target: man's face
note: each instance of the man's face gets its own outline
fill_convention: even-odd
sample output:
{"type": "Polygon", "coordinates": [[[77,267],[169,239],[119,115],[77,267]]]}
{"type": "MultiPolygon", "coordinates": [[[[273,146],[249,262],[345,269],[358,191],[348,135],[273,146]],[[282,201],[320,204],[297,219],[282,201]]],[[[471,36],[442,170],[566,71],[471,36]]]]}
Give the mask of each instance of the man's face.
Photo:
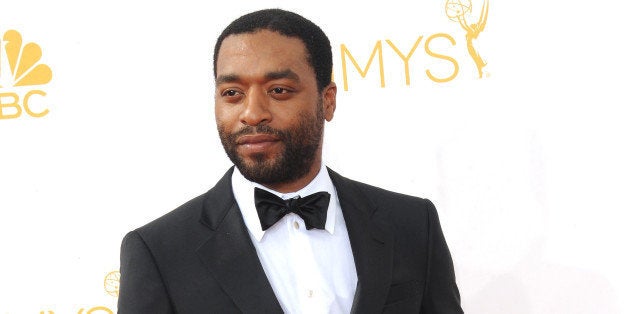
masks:
{"type": "Polygon", "coordinates": [[[269,185],[292,182],[303,177],[321,162],[321,154],[324,119],[331,120],[335,107],[336,88],[333,82],[319,94],[314,71],[307,61],[306,48],[299,38],[285,36],[267,29],[255,32],[228,36],[221,45],[216,62],[216,81],[215,108],[216,120],[221,141],[229,157],[248,180],[269,185]]]}

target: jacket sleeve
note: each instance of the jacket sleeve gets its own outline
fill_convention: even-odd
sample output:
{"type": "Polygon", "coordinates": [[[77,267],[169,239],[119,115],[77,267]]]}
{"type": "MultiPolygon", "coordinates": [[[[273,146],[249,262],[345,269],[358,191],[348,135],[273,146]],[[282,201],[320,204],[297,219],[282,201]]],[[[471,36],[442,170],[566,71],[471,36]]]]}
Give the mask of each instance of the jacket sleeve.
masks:
{"type": "Polygon", "coordinates": [[[122,241],[120,259],[120,270],[121,276],[120,281],[118,305],[118,314],[170,314],[175,313],[171,304],[167,291],[156,263],[148,247],[140,235],[137,231],[132,231],[127,234],[122,241]]]}
{"type": "Polygon", "coordinates": [[[444,237],[440,224],[437,212],[433,204],[428,200],[428,226],[429,230],[428,235],[428,253],[426,285],[423,298],[421,314],[455,314],[464,313],[461,307],[459,290],[456,284],[452,258],[444,237]]]}

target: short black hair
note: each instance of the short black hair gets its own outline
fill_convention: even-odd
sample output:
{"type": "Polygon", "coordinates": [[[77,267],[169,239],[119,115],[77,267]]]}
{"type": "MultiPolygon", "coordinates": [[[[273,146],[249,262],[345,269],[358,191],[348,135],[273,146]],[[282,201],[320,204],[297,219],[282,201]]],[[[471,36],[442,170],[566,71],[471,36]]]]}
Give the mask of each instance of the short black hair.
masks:
{"type": "Polygon", "coordinates": [[[307,54],[307,61],[314,70],[316,76],[318,91],[321,92],[324,88],[330,84],[333,64],[331,46],[330,42],[328,38],[321,28],[309,20],[298,14],[280,9],[265,9],[246,14],[238,18],[226,27],[217,39],[214,49],[213,60],[213,72],[216,79],[217,74],[216,66],[218,53],[225,38],[230,35],[234,35],[246,33],[253,33],[260,30],[270,30],[289,37],[297,37],[304,43],[307,54]]]}

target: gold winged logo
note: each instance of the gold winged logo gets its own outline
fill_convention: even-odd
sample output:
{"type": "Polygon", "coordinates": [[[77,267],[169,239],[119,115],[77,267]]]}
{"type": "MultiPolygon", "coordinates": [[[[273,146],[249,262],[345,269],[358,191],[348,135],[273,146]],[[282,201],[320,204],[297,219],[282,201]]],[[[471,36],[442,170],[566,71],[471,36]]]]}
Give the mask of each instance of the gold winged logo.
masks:
{"type": "Polygon", "coordinates": [[[484,0],[478,20],[476,23],[469,23],[470,15],[473,9],[471,0],[447,0],[446,5],[446,13],[449,19],[453,21],[458,22],[466,33],[465,37],[467,46],[468,53],[473,60],[476,66],[478,73],[480,79],[484,76],[483,68],[488,64],[481,57],[472,43],[477,39],[479,35],[485,28],[487,20],[489,7],[488,0],[484,0]]]}

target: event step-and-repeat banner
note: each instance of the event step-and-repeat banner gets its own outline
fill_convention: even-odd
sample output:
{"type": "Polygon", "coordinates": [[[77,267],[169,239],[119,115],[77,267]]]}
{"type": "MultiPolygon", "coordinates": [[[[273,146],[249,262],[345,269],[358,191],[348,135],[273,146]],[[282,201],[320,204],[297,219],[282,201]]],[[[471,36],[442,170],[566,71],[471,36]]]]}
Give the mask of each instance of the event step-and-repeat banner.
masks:
{"type": "Polygon", "coordinates": [[[453,258],[465,312],[482,314],[525,313],[628,313],[626,238],[628,172],[626,71],[625,4],[606,1],[569,2],[476,0],[362,1],[232,1],[228,3],[187,1],[75,1],[11,0],[0,4],[0,314],[115,314],[119,282],[119,245],[124,234],[162,215],[213,186],[230,165],[217,136],[213,113],[212,51],[215,38],[232,19],[255,9],[278,7],[297,12],[315,21],[329,34],[334,52],[334,80],[338,86],[338,107],[334,119],[325,126],[324,163],[347,177],[399,192],[431,199],[436,205],[453,258]]]}

